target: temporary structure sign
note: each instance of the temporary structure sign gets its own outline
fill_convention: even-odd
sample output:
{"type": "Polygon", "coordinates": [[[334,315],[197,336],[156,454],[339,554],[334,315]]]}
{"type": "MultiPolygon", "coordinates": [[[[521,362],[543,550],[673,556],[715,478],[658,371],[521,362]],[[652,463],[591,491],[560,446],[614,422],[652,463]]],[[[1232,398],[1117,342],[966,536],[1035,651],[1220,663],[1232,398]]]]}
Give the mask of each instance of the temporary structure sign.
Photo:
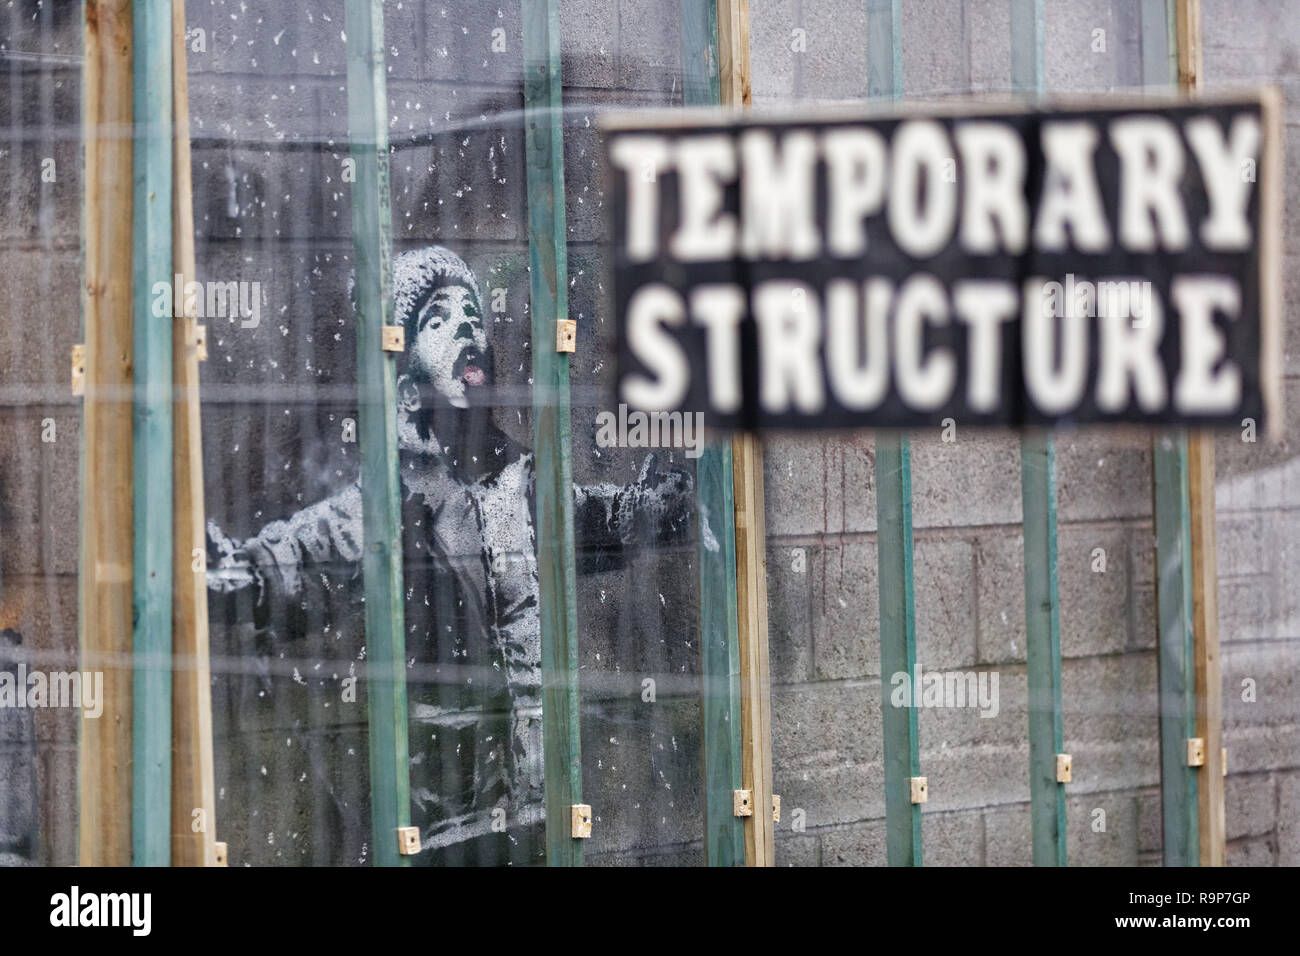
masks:
{"type": "Polygon", "coordinates": [[[614,297],[620,340],[618,400],[645,412],[703,412],[714,427],[920,426],[950,417],[967,424],[1166,423],[1237,426],[1275,413],[1279,358],[1276,274],[1279,161],[1273,95],[1266,90],[1210,101],[1108,101],[1039,111],[933,112],[864,120],[841,114],[768,120],[700,111],[663,117],[632,113],[605,119],[615,257],[614,297]]]}

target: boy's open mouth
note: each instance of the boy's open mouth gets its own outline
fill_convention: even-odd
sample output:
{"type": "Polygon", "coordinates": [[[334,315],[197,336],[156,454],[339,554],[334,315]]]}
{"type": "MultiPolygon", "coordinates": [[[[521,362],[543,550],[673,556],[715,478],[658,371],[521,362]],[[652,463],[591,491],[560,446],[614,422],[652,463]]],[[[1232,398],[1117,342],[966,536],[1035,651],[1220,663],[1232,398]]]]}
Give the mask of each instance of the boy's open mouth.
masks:
{"type": "Polygon", "coordinates": [[[470,386],[483,386],[486,381],[486,374],[483,368],[484,360],[479,350],[471,346],[462,351],[453,369],[455,378],[470,386]]]}

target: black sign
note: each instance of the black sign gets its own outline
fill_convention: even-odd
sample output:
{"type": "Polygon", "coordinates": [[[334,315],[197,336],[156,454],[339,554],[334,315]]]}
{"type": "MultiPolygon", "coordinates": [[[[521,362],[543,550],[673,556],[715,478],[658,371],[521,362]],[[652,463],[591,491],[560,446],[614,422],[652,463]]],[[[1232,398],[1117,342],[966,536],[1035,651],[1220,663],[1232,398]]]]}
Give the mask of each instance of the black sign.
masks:
{"type": "Polygon", "coordinates": [[[1119,422],[1236,425],[1274,411],[1280,347],[1276,340],[1278,176],[1274,99],[1264,91],[1217,101],[1152,101],[1066,110],[912,115],[866,120],[838,117],[773,121],[695,111],[653,118],[641,113],[605,119],[615,263],[614,296],[620,340],[617,400],[641,411],[702,412],[711,427],[920,426],[951,417],[962,423],[994,425],[1119,422]]]}

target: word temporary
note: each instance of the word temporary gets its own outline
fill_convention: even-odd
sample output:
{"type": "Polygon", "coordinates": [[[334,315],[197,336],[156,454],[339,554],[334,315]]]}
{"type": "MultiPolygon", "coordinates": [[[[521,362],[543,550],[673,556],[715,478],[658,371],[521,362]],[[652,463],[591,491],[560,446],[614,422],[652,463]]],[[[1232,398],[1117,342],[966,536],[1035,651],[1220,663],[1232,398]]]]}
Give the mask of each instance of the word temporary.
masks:
{"type": "Polygon", "coordinates": [[[702,411],[713,428],[919,426],[949,418],[984,425],[1121,422],[1228,425],[1273,411],[1277,384],[1277,180],[1275,110],[1269,90],[1219,101],[1145,101],[1135,106],[877,119],[720,120],[717,113],[677,113],[662,126],[644,113],[604,119],[606,157],[612,180],[612,233],[616,240],[614,294],[620,338],[617,399],[641,411],[702,411]]]}

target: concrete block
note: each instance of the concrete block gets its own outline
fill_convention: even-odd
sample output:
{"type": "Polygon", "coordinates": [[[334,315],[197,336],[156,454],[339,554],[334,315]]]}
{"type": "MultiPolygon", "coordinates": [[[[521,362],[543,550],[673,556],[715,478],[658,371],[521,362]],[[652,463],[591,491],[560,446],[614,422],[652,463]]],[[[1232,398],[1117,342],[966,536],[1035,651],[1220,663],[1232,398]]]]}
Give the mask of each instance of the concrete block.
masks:
{"type": "MultiPolygon", "coordinates": [[[[1270,440],[1259,430],[1254,442],[1243,441],[1245,429],[1220,432],[1216,440],[1216,507],[1219,514],[1243,511],[1258,511],[1273,508],[1291,508],[1300,503],[1300,440],[1293,429],[1288,428],[1279,440],[1270,440]]],[[[1282,387],[1285,421],[1295,422],[1300,411],[1300,390],[1293,379],[1284,379],[1282,387]]]]}
{"type": "Polygon", "coordinates": [[[1129,4],[1115,4],[1105,0],[1086,0],[1082,2],[1052,0],[1045,6],[1046,84],[1048,89],[1066,91],[1103,90],[1140,85],[1140,22],[1136,6],[1129,4]]]}
{"type": "Polygon", "coordinates": [[[0,334],[0,393],[7,403],[73,408],[80,400],[72,397],[70,384],[71,346],[82,341],[80,325],[81,265],[75,249],[11,249],[5,251],[5,280],[0,289],[0,305],[7,319],[0,334]]]}
{"type": "Polygon", "coordinates": [[[880,686],[874,681],[811,685],[774,689],[772,697],[773,768],[787,770],[827,768],[878,763],[882,755],[878,725],[880,712],[880,686]]]}
{"type": "Polygon", "coordinates": [[[1063,720],[1066,751],[1073,755],[1072,793],[1118,790],[1155,783],[1159,772],[1158,749],[1159,745],[1158,696],[1155,654],[1145,653],[1064,661],[1062,669],[1063,720]]]}
{"type": "Polygon", "coordinates": [[[951,813],[934,812],[922,814],[923,860],[926,866],[983,866],[984,834],[984,816],[979,810],[972,811],[951,813]]]}
{"type": "Polygon", "coordinates": [[[968,665],[976,661],[976,594],[974,570],[974,548],[968,540],[923,538],[914,543],[914,580],[915,588],[917,660],[924,668],[938,669],[968,665]]]}
{"type": "Polygon", "coordinates": [[[1136,802],[1137,847],[1140,854],[1161,853],[1163,845],[1163,829],[1161,795],[1158,789],[1153,791],[1139,793],[1136,802]]]}
{"type": "Polygon", "coordinates": [[[848,827],[829,829],[821,832],[822,848],[822,866],[887,866],[887,858],[885,826],[882,821],[848,827]]]}
{"type": "MultiPolygon", "coordinates": [[[[618,87],[624,89],[653,90],[679,103],[681,99],[681,53],[680,14],[676,9],[671,16],[663,16],[663,6],[655,0],[619,0],[617,41],[618,87]]],[[[612,4],[592,0],[584,5],[595,15],[586,20],[585,27],[590,37],[613,37],[614,31],[591,33],[592,27],[612,4]]]]}
{"type": "Polygon", "coordinates": [[[936,527],[964,527],[995,524],[1019,524],[1022,519],[1019,446],[1018,438],[1006,431],[963,427],[957,423],[956,442],[943,442],[939,428],[912,433],[913,524],[916,529],[936,527]]]}
{"type": "Polygon", "coordinates": [[[1265,837],[1231,842],[1226,847],[1226,865],[1232,867],[1237,866],[1254,867],[1279,865],[1271,838],[1265,837]]]}
{"type": "Polygon", "coordinates": [[[690,842],[703,832],[700,778],[699,704],[697,700],[662,699],[650,706],[638,700],[626,702],[590,703],[584,704],[583,731],[584,795],[593,808],[593,823],[603,850],[641,849],[690,842]]]}
{"type": "MultiPolygon", "coordinates": [[[[814,584],[822,578],[824,558],[822,549],[809,546],[792,547],[768,547],[767,562],[770,680],[775,685],[801,682],[810,679],[813,659],[813,636],[815,623],[814,584]]],[[[867,638],[859,636],[857,643],[864,644],[867,638]]]]}
{"type": "Polygon", "coordinates": [[[1124,528],[1071,526],[1058,530],[1058,577],[1059,585],[1061,652],[1066,658],[1122,652],[1129,644],[1129,637],[1128,536],[1124,528]]]}
{"type": "Polygon", "coordinates": [[[985,812],[985,866],[1032,866],[1032,821],[1030,808],[1027,802],[991,808],[985,812]]]}
{"type": "Polygon", "coordinates": [[[852,540],[824,550],[820,567],[820,602],[813,605],[815,615],[814,646],[814,664],[818,679],[859,678],[880,674],[879,617],[876,543],[872,540],[852,540]]]}
{"type": "MultiPolygon", "coordinates": [[[[47,254],[56,247],[75,250],[79,241],[83,187],[81,146],[79,142],[81,77],[72,63],[44,72],[24,64],[10,62],[7,67],[10,95],[0,113],[0,127],[11,138],[0,152],[0,175],[4,176],[7,187],[0,224],[0,238],[42,243],[47,254]],[[46,181],[48,172],[53,174],[54,182],[46,181]]],[[[77,311],[75,292],[70,311],[77,311]]]]}
{"type": "MultiPolygon", "coordinates": [[[[470,83],[517,89],[521,87],[523,54],[520,1],[512,0],[486,5],[469,0],[451,0],[424,6],[420,77],[462,84],[470,83]]],[[[566,13],[562,10],[562,25],[566,13]]]]}
{"type": "MultiPolygon", "coordinates": [[[[821,865],[821,846],[819,834],[811,833],[800,834],[787,830],[784,825],[778,825],[776,829],[775,842],[775,865],[785,867],[815,867],[821,865]]],[[[782,823],[786,820],[784,804],[782,823]]]]}
{"type": "Polygon", "coordinates": [[[790,48],[792,30],[802,25],[795,22],[799,8],[797,0],[755,0],[750,5],[751,54],[752,74],[751,85],[755,101],[786,102],[795,95],[796,56],[790,48]]]}
{"type": "Polygon", "coordinates": [[[873,435],[844,432],[827,436],[825,445],[826,477],[826,532],[876,532],[878,503],[875,492],[875,459],[873,435]]]}
{"type": "Polygon", "coordinates": [[[42,0],[14,0],[0,16],[0,49],[11,52],[76,57],[82,53],[81,11],[79,7],[47,3],[42,0]]]}
{"type": "Polygon", "coordinates": [[[1224,780],[1225,794],[1225,823],[1227,840],[1234,840],[1244,837],[1265,835],[1272,833],[1277,823],[1276,813],[1278,805],[1277,786],[1271,774],[1231,774],[1224,780]]]}
{"type": "Polygon", "coordinates": [[[985,2],[963,4],[969,50],[970,85],[972,93],[1004,92],[1011,89],[1011,63],[1010,0],[985,0],[985,2]]]}
{"type": "Polygon", "coordinates": [[[1277,864],[1283,866],[1293,866],[1300,865],[1300,772],[1292,771],[1278,775],[1277,826],[1277,847],[1278,851],[1277,864]]]}
{"type": "Polygon", "coordinates": [[[823,533],[832,521],[840,521],[839,516],[828,517],[828,504],[839,500],[838,475],[828,468],[827,453],[818,434],[801,435],[775,435],[764,438],[763,453],[766,529],[769,539],[823,533]]]}
{"type": "Polygon", "coordinates": [[[1056,455],[1058,502],[1058,522],[1069,522],[1150,517],[1151,511],[1150,436],[1141,431],[1092,429],[1057,433],[1056,455]]]}
{"type": "Polygon", "coordinates": [[[978,536],[975,543],[977,592],[978,644],[977,660],[981,663],[1016,663],[1025,661],[1025,634],[1023,540],[1021,533],[991,532],[978,536]]]}
{"type": "Polygon", "coordinates": [[[1276,78],[1296,75],[1300,52],[1300,45],[1290,27],[1300,13],[1300,7],[1293,1],[1248,0],[1239,3],[1228,0],[1207,0],[1202,9],[1204,73],[1219,83],[1248,81],[1269,82],[1276,78]]]}
{"type": "Polygon", "coordinates": [[[963,11],[938,0],[923,0],[902,5],[902,45],[906,54],[903,59],[904,93],[909,98],[929,98],[966,94],[970,88],[970,50],[963,11]]]}
{"type": "Polygon", "coordinates": [[[1069,865],[1088,866],[1133,866],[1137,864],[1139,841],[1137,821],[1137,798],[1131,793],[1111,792],[1067,799],[1067,858],[1069,865]],[[1105,830],[1098,829],[1101,818],[1093,812],[1099,808],[1105,811],[1105,830]]]}
{"type": "MultiPolygon", "coordinates": [[[[787,760],[774,760],[773,790],[782,796],[783,822],[795,808],[804,810],[805,824],[809,831],[829,825],[847,824],[884,815],[884,783],[883,768],[879,760],[869,763],[838,761],[831,755],[822,759],[817,767],[800,766],[787,760]]],[[[871,720],[878,716],[868,714],[864,719],[871,720]]]]}
{"type": "MultiPolygon", "coordinates": [[[[194,4],[185,11],[191,39],[187,57],[191,72],[265,73],[287,77],[310,75],[346,75],[346,28],[343,0],[325,0],[304,11],[271,0],[215,0],[207,4],[194,4]],[[203,42],[206,52],[196,49],[199,28],[204,31],[203,42]]],[[[390,75],[415,77],[419,71],[417,4],[388,2],[384,6],[384,39],[390,75]]]]}
{"type": "MultiPolygon", "coordinates": [[[[622,49],[618,39],[619,12],[617,4],[595,0],[564,0],[560,5],[561,70],[565,88],[591,88],[607,90],[615,86],[616,77],[615,60],[622,49]]],[[[519,4],[515,2],[517,16],[519,4]]]]}
{"type": "Polygon", "coordinates": [[[41,805],[40,844],[42,864],[56,866],[75,866],[79,855],[77,824],[79,812],[77,781],[77,746],[72,744],[42,746],[38,783],[41,805]]]}
{"type": "Polygon", "coordinates": [[[797,98],[819,100],[861,100],[867,96],[867,29],[866,4],[839,5],[820,3],[801,3],[799,9],[801,14],[800,21],[786,34],[786,48],[793,60],[797,98]],[[793,29],[803,29],[803,37],[793,33],[793,29]]]}
{"type": "MultiPolygon", "coordinates": [[[[416,146],[396,148],[392,161],[393,181],[394,237],[407,242],[439,242],[464,255],[466,242],[522,239],[526,231],[527,215],[524,125],[518,92],[459,87],[452,91],[415,84],[390,90],[390,99],[412,104],[409,134],[432,140],[416,146]]],[[[330,206],[330,216],[344,224],[350,236],[351,196],[346,190],[338,192],[338,216],[330,206]]],[[[574,164],[574,181],[565,193],[580,191],[589,165],[574,164]]],[[[566,141],[566,156],[574,156],[584,144],[566,141]]],[[[397,145],[400,137],[392,135],[389,141],[397,145]]],[[[565,133],[575,132],[571,123],[565,133]]]]}

